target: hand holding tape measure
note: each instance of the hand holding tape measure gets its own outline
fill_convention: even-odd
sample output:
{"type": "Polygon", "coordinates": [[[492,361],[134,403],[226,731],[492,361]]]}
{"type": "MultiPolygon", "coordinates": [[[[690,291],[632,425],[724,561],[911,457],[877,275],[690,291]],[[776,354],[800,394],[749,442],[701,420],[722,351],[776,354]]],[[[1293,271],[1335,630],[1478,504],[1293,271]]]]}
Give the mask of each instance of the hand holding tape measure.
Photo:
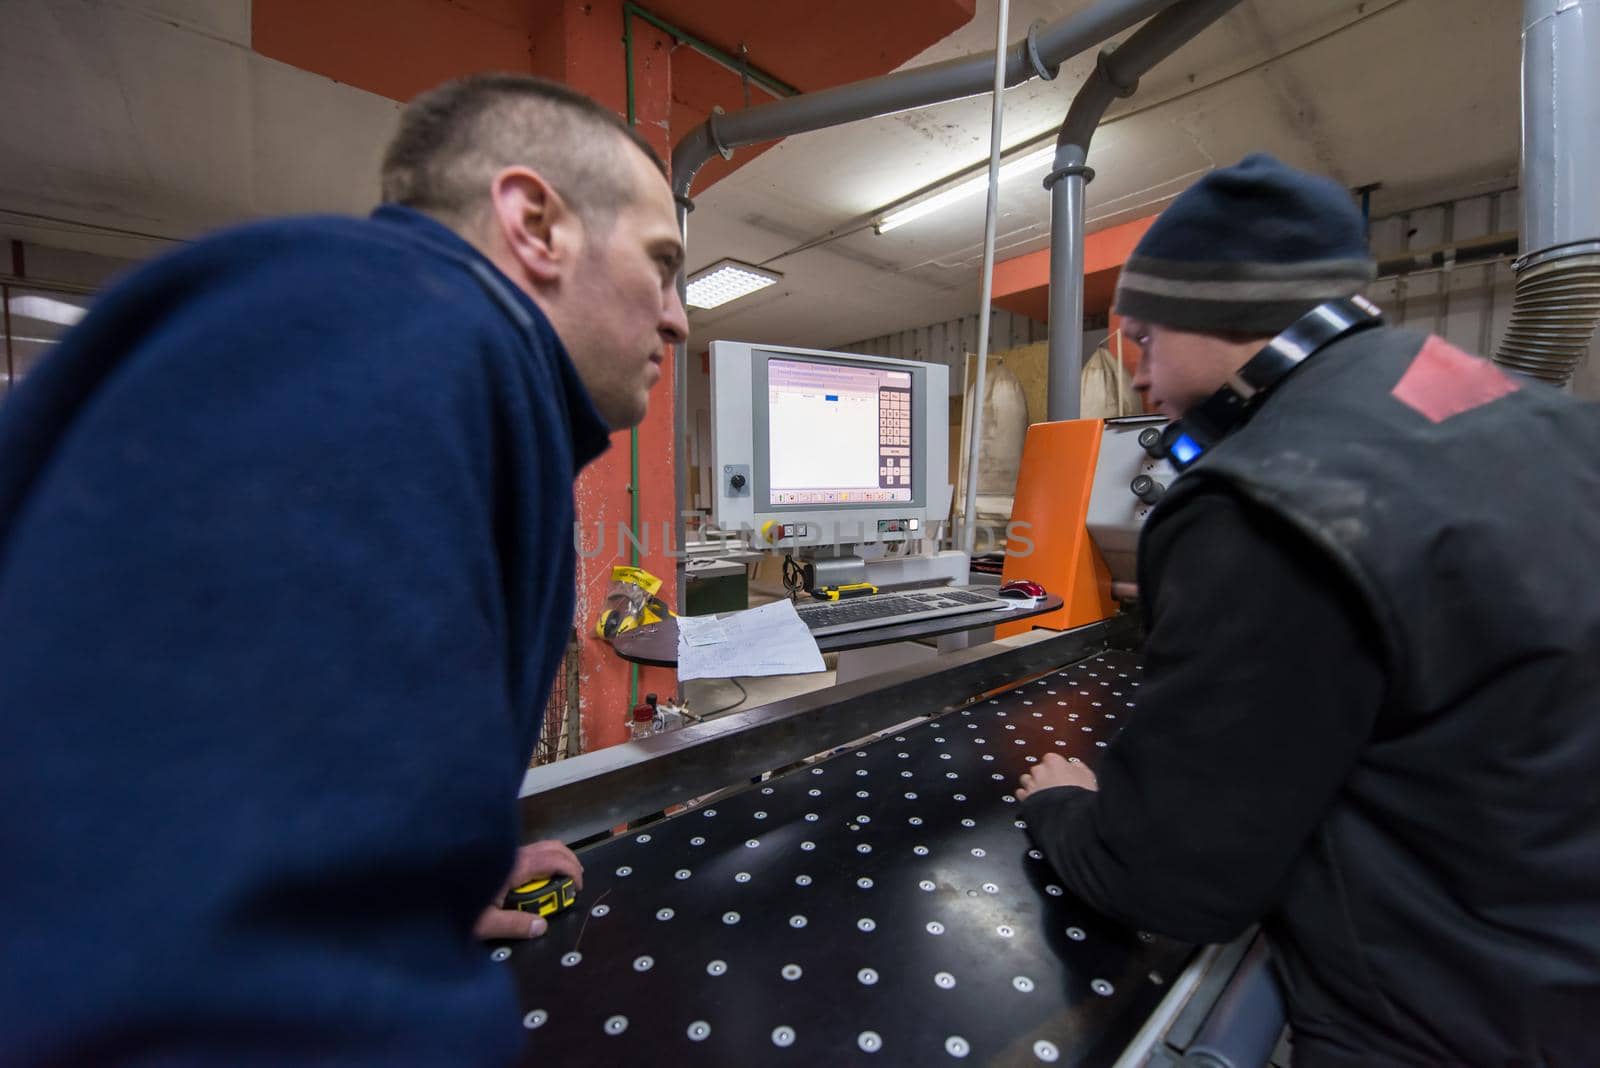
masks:
{"type": "Polygon", "coordinates": [[[582,887],[583,868],[575,854],[561,841],[547,840],[524,846],[519,849],[510,875],[492,905],[479,916],[474,933],[481,940],[526,939],[543,935],[548,927],[548,918],[573,906],[582,887]]]}

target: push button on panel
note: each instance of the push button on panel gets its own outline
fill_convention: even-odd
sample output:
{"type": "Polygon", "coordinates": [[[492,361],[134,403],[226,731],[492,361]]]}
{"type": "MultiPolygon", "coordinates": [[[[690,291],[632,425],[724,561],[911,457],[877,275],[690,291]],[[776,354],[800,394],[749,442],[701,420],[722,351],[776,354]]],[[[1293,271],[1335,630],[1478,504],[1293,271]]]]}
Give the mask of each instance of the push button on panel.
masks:
{"type": "Polygon", "coordinates": [[[1129,487],[1131,492],[1140,500],[1149,505],[1154,505],[1164,495],[1166,488],[1162,483],[1147,475],[1139,475],[1132,480],[1129,487]]]}
{"type": "Polygon", "coordinates": [[[1166,451],[1162,443],[1162,433],[1160,427],[1148,427],[1140,432],[1137,439],[1139,444],[1151,458],[1159,460],[1165,458],[1166,451]]]}

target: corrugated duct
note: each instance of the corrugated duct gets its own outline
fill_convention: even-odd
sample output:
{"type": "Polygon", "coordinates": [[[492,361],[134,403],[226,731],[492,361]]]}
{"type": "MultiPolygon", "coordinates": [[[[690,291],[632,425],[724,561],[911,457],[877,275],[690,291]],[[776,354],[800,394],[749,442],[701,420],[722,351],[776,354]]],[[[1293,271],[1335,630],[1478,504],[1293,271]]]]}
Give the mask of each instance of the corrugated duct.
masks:
{"type": "Polygon", "coordinates": [[[1511,321],[1494,359],[1507,369],[1565,386],[1584,358],[1600,320],[1600,138],[1600,0],[1525,0],[1523,26],[1522,206],[1524,255],[1516,261],[1517,281],[1511,321]]]}

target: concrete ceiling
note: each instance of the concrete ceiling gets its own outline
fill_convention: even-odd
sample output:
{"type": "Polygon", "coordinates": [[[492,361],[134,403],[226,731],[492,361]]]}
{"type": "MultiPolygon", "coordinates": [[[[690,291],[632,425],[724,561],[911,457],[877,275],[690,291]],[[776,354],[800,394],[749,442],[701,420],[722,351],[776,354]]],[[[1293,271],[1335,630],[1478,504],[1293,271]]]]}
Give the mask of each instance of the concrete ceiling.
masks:
{"type": "MultiPolygon", "coordinates": [[[[1503,0],[1248,0],[1146,77],[1134,97],[1115,103],[1093,141],[1089,162],[1097,172],[1088,200],[1091,229],[1152,213],[1207,170],[1261,149],[1354,186],[1382,183],[1372,206],[1378,214],[1517,183],[1520,5],[1503,0]]],[[[689,242],[691,271],[726,256],[766,265],[785,274],[781,284],[721,308],[691,313],[694,348],[720,338],[829,347],[974,313],[978,306],[984,199],[981,195],[880,236],[864,224],[876,210],[987,159],[990,100],[985,96],[791,138],[696,197],[689,242]]],[[[1009,148],[1052,135],[1095,60],[1091,52],[1068,63],[1053,82],[1032,81],[1007,92],[1003,143],[1009,148]]],[[[1048,199],[1043,165],[1001,187],[998,257],[1031,252],[1048,244],[1048,199]]],[[[908,63],[907,67],[992,48],[998,0],[980,0],[974,21],[908,63]]],[[[1013,28],[1070,14],[1089,0],[1016,0],[1009,15],[1013,28]]]]}
{"type": "Polygon", "coordinates": [[[306,212],[365,212],[376,199],[378,161],[397,120],[398,103],[268,59],[250,49],[250,0],[5,0],[0,5],[0,195],[0,236],[124,257],[139,258],[206,230],[266,215],[306,212]]]}
{"type": "MultiPolygon", "coordinates": [[[[377,162],[398,114],[396,102],[261,56],[250,47],[250,0],[3,0],[0,20],[0,236],[133,258],[217,226],[263,215],[310,211],[361,212],[373,201],[377,162]]],[[[1378,212],[1516,184],[1519,5],[1506,0],[1247,0],[1147,78],[1136,96],[1114,105],[1091,150],[1090,222],[1105,225],[1154,211],[1205,170],[1262,149],[1356,186],[1379,181],[1378,212]]],[[[986,96],[789,139],[701,193],[690,221],[690,268],[730,256],[783,271],[782,284],[722,308],[691,315],[696,347],[718,337],[829,347],[976,311],[983,200],[981,196],[879,237],[863,224],[875,210],[987,158],[989,102],[986,96]]],[[[1007,93],[1006,146],[1050,136],[1094,61],[1091,53],[1068,63],[1054,82],[1032,81],[1007,93]]],[[[1001,256],[1030,252],[1046,243],[1047,205],[1042,166],[1002,187],[1001,256]]],[[[905,66],[991,49],[997,0],[979,0],[974,20],[905,66]]],[[[1060,19],[1090,0],[1015,0],[1010,13],[1013,40],[1035,19],[1060,19]]]]}

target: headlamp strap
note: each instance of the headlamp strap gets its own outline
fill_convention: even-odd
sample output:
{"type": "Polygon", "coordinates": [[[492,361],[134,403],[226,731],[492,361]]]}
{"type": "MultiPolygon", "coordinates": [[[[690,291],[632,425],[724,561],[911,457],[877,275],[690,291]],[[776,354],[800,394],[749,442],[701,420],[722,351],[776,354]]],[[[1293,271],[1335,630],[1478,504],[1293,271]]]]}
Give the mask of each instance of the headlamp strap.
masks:
{"type": "Polygon", "coordinates": [[[1243,422],[1267,394],[1308,358],[1344,336],[1383,323],[1382,311],[1364,297],[1357,295],[1324,303],[1312,309],[1271,340],[1230,378],[1217,392],[1163,431],[1161,444],[1170,463],[1180,472],[1243,422]]]}

